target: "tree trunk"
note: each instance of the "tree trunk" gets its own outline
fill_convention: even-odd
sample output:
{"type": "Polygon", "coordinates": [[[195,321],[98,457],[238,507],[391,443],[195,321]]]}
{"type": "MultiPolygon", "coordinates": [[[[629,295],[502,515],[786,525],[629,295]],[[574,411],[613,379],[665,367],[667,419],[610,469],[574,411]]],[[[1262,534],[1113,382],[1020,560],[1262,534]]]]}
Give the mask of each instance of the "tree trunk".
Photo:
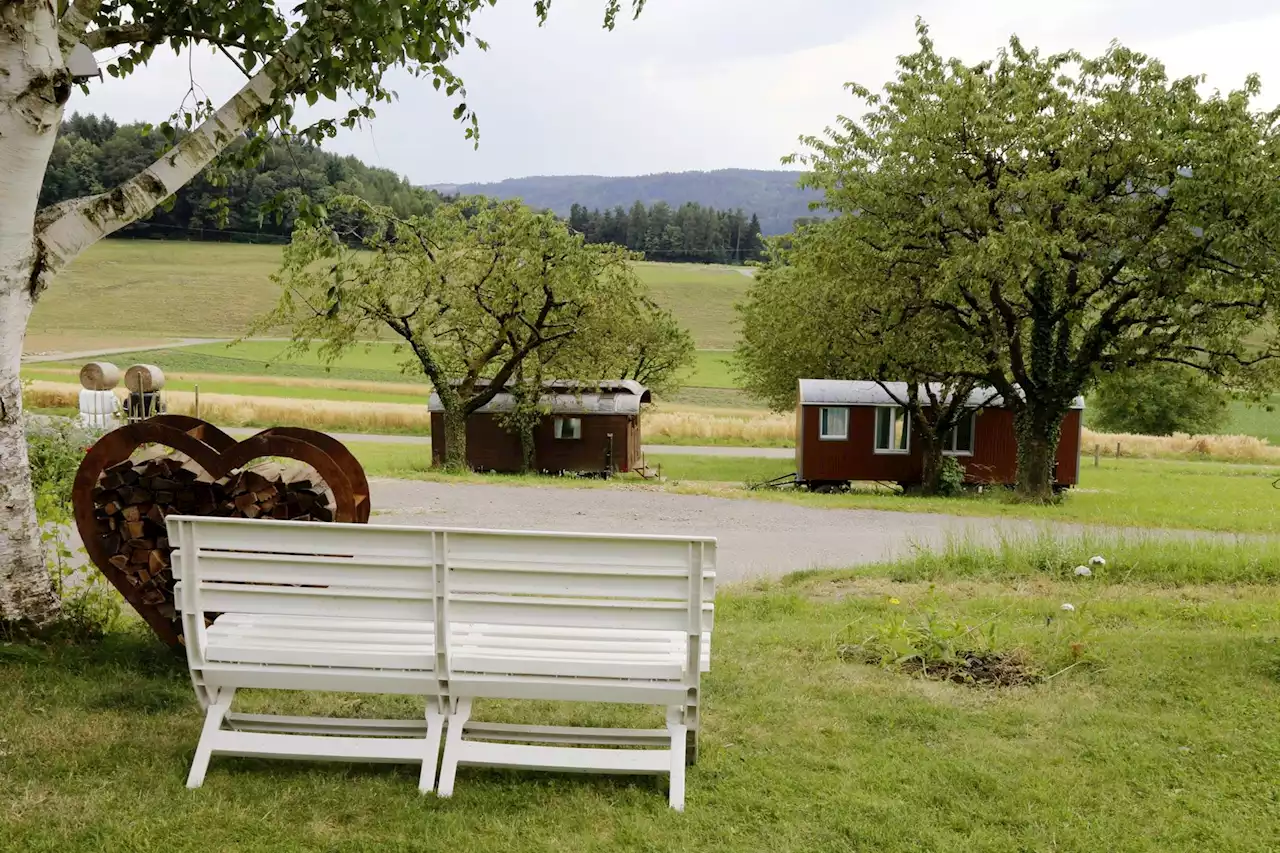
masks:
{"type": "Polygon", "coordinates": [[[922,458],[922,471],[921,494],[925,496],[935,496],[939,494],[942,486],[940,481],[943,463],[942,444],[935,438],[930,430],[927,428],[920,431],[919,437],[921,446],[922,458]]]}
{"type": "Polygon", "coordinates": [[[6,3],[0,6],[0,621],[46,624],[56,616],[60,607],[42,556],[21,414],[21,389],[19,374],[26,324],[32,308],[43,257],[34,235],[34,218],[44,174],[71,85],[58,45],[57,22],[53,3],[6,3]]]}
{"type": "Polygon", "coordinates": [[[447,407],[442,418],[443,422],[445,445],[444,466],[447,471],[456,472],[462,472],[469,469],[466,447],[466,431],[467,419],[460,407],[447,407]]]}
{"type": "Polygon", "coordinates": [[[38,628],[52,621],[59,613],[59,602],[45,563],[37,521],[22,417],[21,388],[18,372],[26,318],[31,306],[24,280],[15,282],[10,274],[0,278],[0,315],[7,320],[0,324],[0,623],[28,623],[38,628]],[[21,322],[9,324],[8,317],[21,317],[21,322]]]}
{"type": "Polygon", "coordinates": [[[519,434],[521,449],[521,473],[530,473],[536,471],[536,443],[535,438],[536,420],[525,419],[520,425],[519,434]]]}
{"type": "Polygon", "coordinates": [[[1018,448],[1016,494],[1024,500],[1043,503],[1053,500],[1053,474],[1061,428],[1062,413],[1044,411],[1030,403],[1015,414],[1015,428],[1018,448]]]}

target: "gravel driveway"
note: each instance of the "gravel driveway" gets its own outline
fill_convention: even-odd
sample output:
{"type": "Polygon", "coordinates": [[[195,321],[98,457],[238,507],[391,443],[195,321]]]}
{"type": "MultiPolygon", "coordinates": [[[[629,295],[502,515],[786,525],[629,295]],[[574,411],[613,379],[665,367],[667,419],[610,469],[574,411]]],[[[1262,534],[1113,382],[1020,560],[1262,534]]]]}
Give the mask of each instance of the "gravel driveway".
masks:
{"type": "Polygon", "coordinates": [[[914,546],[938,547],[954,536],[995,540],[1002,533],[1030,533],[1047,528],[1065,534],[1080,534],[1085,527],[1062,524],[1049,525],[1009,519],[965,518],[934,514],[808,508],[780,502],[672,494],[647,489],[593,489],[457,484],[385,479],[372,482],[373,522],[516,529],[715,535],[718,539],[719,575],[724,582],[779,575],[807,568],[844,566],[881,560],[905,553],[914,546]]]}

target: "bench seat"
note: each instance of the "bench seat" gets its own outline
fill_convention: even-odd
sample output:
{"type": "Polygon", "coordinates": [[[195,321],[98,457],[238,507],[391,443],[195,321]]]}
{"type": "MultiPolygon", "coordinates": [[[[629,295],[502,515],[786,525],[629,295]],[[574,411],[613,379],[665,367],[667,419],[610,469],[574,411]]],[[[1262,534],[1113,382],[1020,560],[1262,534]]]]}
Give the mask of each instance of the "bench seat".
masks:
{"type": "Polygon", "coordinates": [[[372,620],[253,614],[223,614],[208,628],[205,658],[212,663],[276,664],[315,667],[357,667],[402,670],[429,673],[434,670],[435,632],[433,623],[398,620],[372,620]]]}

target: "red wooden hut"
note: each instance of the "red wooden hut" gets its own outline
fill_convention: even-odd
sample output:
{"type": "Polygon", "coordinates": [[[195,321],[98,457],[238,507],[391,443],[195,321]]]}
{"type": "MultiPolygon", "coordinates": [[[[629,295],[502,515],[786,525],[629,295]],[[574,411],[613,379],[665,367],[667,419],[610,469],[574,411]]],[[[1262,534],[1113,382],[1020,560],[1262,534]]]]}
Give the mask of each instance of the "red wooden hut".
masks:
{"type": "MultiPolygon", "coordinates": [[[[604,380],[593,383],[555,380],[544,383],[544,392],[539,401],[543,413],[535,430],[535,466],[538,471],[604,474],[631,471],[643,467],[640,418],[642,405],[651,402],[650,391],[633,380],[604,380]]],[[[512,473],[521,470],[521,449],[519,436],[503,427],[500,416],[515,407],[512,395],[503,390],[467,419],[467,463],[473,470],[512,473]]],[[[432,454],[434,463],[440,465],[445,453],[443,410],[438,394],[430,396],[432,454]]]]}
{"type": "MultiPolygon", "coordinates": [[[[907,399],[907,384],[841,380],[803,379],[799,381],[796,455],[797,481],[813,488],[843,485],[853,481],[887,481],[909,486],[920,484],[923,474],[922,453],[913,439],[910,418],[898,401],[907,399]]],[[[971,395],[972,412],[948,435],[946,454],[956,457],[965,470],[965,479],[969,483],[1011,485],[1016,481],[1017,448],[1012,413],[990,389],[980,389],[971,395]]],[[[1063,423],[1055,468],[1055,485],[1061,489],[1078,483],[1083,401],[1077,397],[1063,423]]]]}

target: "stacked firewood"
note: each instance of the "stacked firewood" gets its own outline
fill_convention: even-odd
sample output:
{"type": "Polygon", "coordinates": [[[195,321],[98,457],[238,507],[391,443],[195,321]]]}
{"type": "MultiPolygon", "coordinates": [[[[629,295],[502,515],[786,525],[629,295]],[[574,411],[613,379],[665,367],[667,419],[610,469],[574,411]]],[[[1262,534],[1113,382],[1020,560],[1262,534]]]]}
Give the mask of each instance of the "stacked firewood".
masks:
{"type": "Polygon", "coordinates": [[[334,496],[309,466],[301,463],[282,464],[267,460],[216,480],[186,455],[158,449],[141,453],[104,471],[93,492],[97,530],[111,563],[139,593],[140,602],[154,606],[167,618],[174,619],[173,582],[165,518],[170,514],[222,517],[333,521],[334,496]]]}

